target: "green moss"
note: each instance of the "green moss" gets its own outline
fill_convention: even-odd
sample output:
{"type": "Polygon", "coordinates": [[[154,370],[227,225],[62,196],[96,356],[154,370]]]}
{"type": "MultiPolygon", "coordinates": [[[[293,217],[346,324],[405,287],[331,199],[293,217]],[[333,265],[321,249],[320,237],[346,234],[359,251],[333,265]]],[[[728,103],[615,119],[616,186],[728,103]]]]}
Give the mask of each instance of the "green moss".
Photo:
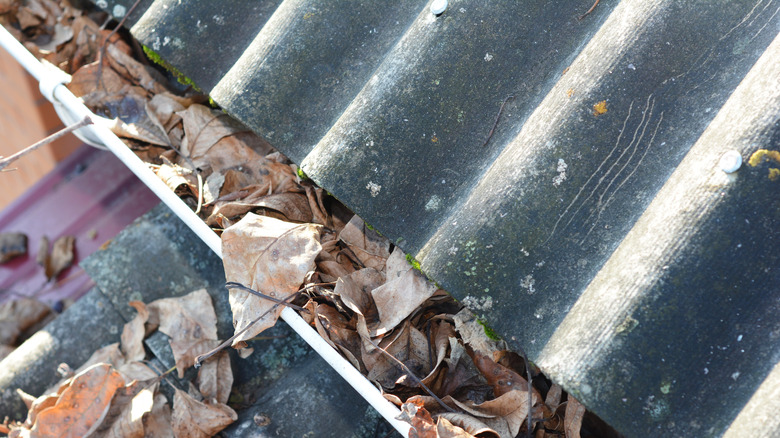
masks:
{"type": "MultiPolygon", "coordinates": [[[[177,69],[162,59],[162,57],[148,46],[142,45],[142,49],[148,58],[155,63],[161,66],[173,74],[181,84],[189,86],[198,92],[202,92],[202,89],[195,84],[192,80],[177,69]]],[[[213,102],[210,98],[210,103],[213,102]]]]}
{"type": "Polygon", "coordinates": [[[489,326],[487,324],[484,320],[478,318],[477,322],[482,326],[486,336],[490,339],[496,341],[500,341],[501,337],[489,326]]]}
{"type": "Polygon", "coordinates": [[[309,178],[303,170],[299,167],[298,167],[296,172],[297,172],[298,177],[302,180],[308,180],[309,178]]]}
{"type": "Polygon", "coordinates": [[[405,257],[407,261],[415,270],[422,272],[421,271],[421,267],[419,261],[416,260],[412,255],[408,254],[407,253],[405,257]]]}

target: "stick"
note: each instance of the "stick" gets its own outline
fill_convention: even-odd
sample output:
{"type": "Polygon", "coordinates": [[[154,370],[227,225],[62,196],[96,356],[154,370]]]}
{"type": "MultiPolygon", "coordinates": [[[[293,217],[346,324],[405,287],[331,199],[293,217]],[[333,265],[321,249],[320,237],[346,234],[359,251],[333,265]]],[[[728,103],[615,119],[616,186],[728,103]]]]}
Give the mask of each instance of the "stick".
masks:
{"type": "Polygon", "coordinates": [[[485,147],[489,142],[492,137],[500,119],[502,113],[507,102],[515,97],[514,95],[509,95],[511,96],[506,97],[501,105],[496,117],[495,121],[485,141],[481,147],[485,147]]]}
{"type": "Polygon", "coordinates": [[[308,310],[296,305],[290,303],[285,300],[281,300],[262,293],[254,290],[239,283],[235,282],[227,282],[224,286],[228,289],[239,289],[250,293],[261,298],[274,302],[278,304],[288,306],[300,311],[308,313],[308,310]]]}
{"type": "Polygon", "coordinates": [[[585,13],[578,17],[578,21],[580,21],[583,19],[592,12],[596,7],[599,4],[600,0],[595,0],[595,1],[589,10],[588,9],[585,13]]]}
{"type": "Polygon", "coordinates": [[[55,133],[32,145],[27,147],[16,153],[6,158],[0,158],[0,171],[4,171],[4,169],[13,162],[22,157],[45,145],[57,140],[65,135],[82,127],[89,125],[93,123],[89,116],[85,116],[81,121],[67,127],[55,133]]]}

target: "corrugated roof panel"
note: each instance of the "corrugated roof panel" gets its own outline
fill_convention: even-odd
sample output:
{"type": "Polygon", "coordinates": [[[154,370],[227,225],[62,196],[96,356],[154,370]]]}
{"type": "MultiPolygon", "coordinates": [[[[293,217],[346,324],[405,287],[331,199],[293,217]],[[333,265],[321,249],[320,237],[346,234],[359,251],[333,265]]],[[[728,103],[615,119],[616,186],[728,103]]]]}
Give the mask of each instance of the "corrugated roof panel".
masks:
{"type": "MultiPolygon", "coordinates": [[[[207,90],[219,104],[301,165],[308,175],[422,262],[423,269],[458,298],[472,296],[489,323],[601,416],[628,436],[679,435],[723,435],[743,408],[767,420],[758,434],[768,436],[779,429],[758,394],[776,393],[776,380],[765,380],[779,360],[777,302],[778,182],[769,178],[778,163],[763,162],[728,175],[718,166],[722,154],[734,149],[746,161],[759,149],[780,149],[780,41],[780,4],[773,0],[733,1],[601,1],[590,16],[577,19],[593,2],[450,1],[446,13],[435,17],[424,3],[283,1],[269,2],[221,1],[217,12],[212,2],[177,3],[152,1],[131,32],[207,90]],[[231,27],[218,27],[217,15],[231,27]]],[[[735,421],[731,433],[738,434],[743,420],[735,421]]]]}

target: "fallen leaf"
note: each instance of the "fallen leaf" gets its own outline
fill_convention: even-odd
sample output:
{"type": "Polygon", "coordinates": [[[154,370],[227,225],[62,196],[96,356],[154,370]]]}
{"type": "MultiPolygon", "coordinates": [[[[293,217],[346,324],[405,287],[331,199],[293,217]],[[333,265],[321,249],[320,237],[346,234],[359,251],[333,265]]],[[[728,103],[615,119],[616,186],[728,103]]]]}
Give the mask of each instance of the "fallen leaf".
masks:
{"type": "MultiPolygon", "coordinates": [[[[472,415],[495,431],[503,438],[511,438],[516,436],[528,415],[528,400],[527,393],[523,391],[510,391],[495,399],[486,401],[480,404],[475,404],[470,401],[461,402],[448,396],[444,401],[451,402],[472,415]]],[[[536,405],[538,399],[535,393],[531,401],[532,405],[536,405]]],[[[449,418],[454,424],[459,425],[458,423],[449,418]]]]}
{"type": "Polygon", "coordinates": [[[490,437],[503,438],[499,433],[495,431],[489,426],[472,415],[461,413],[442,413],[437,418],[437,423],[441,423],[445,420],[448,424],[461,430],[468,436],[478,436],[486,438],[490,437]]]}
{"type": "Polygon", "coordinates": [[[378,325],[370,327],[373,336],[381,335],[390,331],[420,306],[426,300],[436,292],[437,288],[420,273],[409,266],[407,270],[397,278],[392,280],[388,274],[388,282],[375,289],[371,293],[377,308],[379,319],[378,325]]]}
{"type": "MultiPolygon", "coordinates": [[[[431,362],[428,339],[423,333],[407,322],[399,330],[395,337],[383,339],[378,346],[401,362],[419,379],[429,374],[431,370],[431,362]]],[[[406,371],[395,362],[380,351],[368,344],[363,353],[362,357],[368,371],[367,378],[372,381],[379,382],[385,389],[391,389],[399,384],[409,387],[418,387],[416,381],[408,376],[406,371]]]]}
{"type": "Polygon", "coordinates": [[[121,336],[121,349],[127,361],[139,361],[145,359],[145,353],[143,341],[146,336],[145,329],[145,324],[149,317],[149,313],[144,303],[137,301],[132,301],[127,303],[137,311],[136,316],[129,322],[125,324],[121,336]]]}
{"type": "Polygon", "coordinates": [[[11,345],[15,344],[20,334],[29,329],[52,313],[51,308],[42,302],[33,298],[24,297],[3,303],[0,307],[0,344],[11,345]]]}
{"type": "Polygon", "coordinates": [[[37,415],[36,421],[31,430],[30,437],[84,437],[96,428],[108,409],[111,400],[116,391],[124,386],[124,378],[108,364],[98,364],[75,376],[68,387],[62,393],[54,406],[44,410],[37,415]]]}
{"type": "Polygon", "coordinates": [[[75,237],[71,236],[62,236],[56,240],[52,246],[52,250],[45,266],[46,277],[50,280],[56,277],[63,271],[71,266],[75,257],[74,251],[75,241],[75,237]]]}
{"type": "Polygon", "coordinates": [[[495,362],[487,356],[478,352],[474,352],[474,361],[477,367],[482,373],[487,380],[487,382],[493,389],[494,395],[500,396],[514,390],[527,391],[528,384],[526,379],[522,377],[512,370],[505,367],[495,362]]]}
{"type": "Polygon", "coordinates": [[[174,405],[171,422],[175,436],[191,438],[208,438],[213,436],[236,420],[237,416],[236,412],[225,404],[209,404],[198,401],[184,391],[174,388],[174,405]]]}
{"type": "Polygon", "coordinates": [[[195,357],[208,351],[217,338],[216,317],[211,298],[205,289],[200,289],[178,298],[166,298],[157,300],[147,305],[150,314],[149,321],[153,323],[159,322],[158,330],[169,336],[179,378],[184,377],[184,371],[194,364],[195,357]]]}
{"type": "Polygon", "coordinates": [[[503,341],[496,341],[488,338],[485,332],[485,328],[471,311],[465,308],[453,316],[456,330],[466,344],[476,352],[488,356],[492,356],[495,351],[504,350],[503,341]]]}
{"type": "Polygon", "coordinates": [[[144,430],[147,437],[162,438],[173,438],[174,434],[172,426],[172,408],[168,405],[166,397],[162,394],[158,393],[154,395],[152,411],[143,417],[144,430]]]}
{"type": "MultiPolygon", "coordinates": [[[[214,401],[224,404],[228,401],[233,384],[233,375],[230,361],[230,357],[227,352],[223,350],[210,359],[204,362],[198,370],[198,375],[197,379],[198,389],[206,400],[214,401]]],[[[217,346],[219,343],[215,342],[212,348],[217,346]]]]}
{"type": "Polygon", "coordinates": [[[424,407],[415,405],[414,403],[404,403],[401,408],[401,415],[399,416],[399,420],[408,422],[411,426],[409,433],[409,438],[436,438],[437,436],[435,424],[430,414],[424,407]]]}
{"type": "MultiPolygon", "coordinates": [[[[222,235],[222,251],[226,278],[228,282],[236,282],[282,301],[297,291],[307,273],[315,267],[314,261],[322,248],[318,239],[322,226],[311,224],[293,224],[248,213],[242,220],[225,230],[222,235]]],[[[242,290],[233,289],[228,295],[233,316],[234,329],[238,331],[248,326],[254,319],[261,318],[254,326],[233,341],[233,347],[274,325],[276,320],[283,309],[275,303],[252,295],[242,290]]]]}
{"type": "Polygon", "coordinates": [[[564,419],[564,429],[566,438],[580,438],[580,431],[586,408],[570,394],[568,396],[564,419]]]}
{"type": "Polygon", "coordinates": [[[345,243],[352,251],[363,266],[373,268],[379,271],[383,270],[387,260],[390,255],[389,248],[390,244],[389,240],[380,235],[375,231],[369,228],[361,218],[355,215],[339,234],[339,239],[345,243]]]}
{"type": "MultiPolygon", "coordinates": [[[[184,126],[185,137],[181,147],[182,154],[195,160],[206,155],[210,148],[223,138],[237,133],[249,130],[221,111],[212,109],[200,104],[194,104],[176,114],[182,118],[184,126]]],[[[251,162],[246,160],[245,164],[251,162]]]]}
{"type": "Polygon", "coordinates": [[[154,396],[158,383],[151,384],[143,381],[134,381],[128,385],[118,389],[112,398],[109,409],[100,423],[99,427],[91,434],[89,438],[141,438],[145,436],[143,416],[152,411],[154,396]]]}
{"type": "Polygon", "coordinates": [[[17,257],[27,254],[28,242],[27,236],[23,233],[0,233],[0,264],[4,263],[17,257]]]}
{"type": "Polygon", "coordinates": [[[340,351],[350,362],[356,369],[361,370],[364,368],[359,359],[361,342],[358,334],[355,330],[355,326],[348,321],[345,317],[329,304],[318,304],[312,308],[316,317],[314,320],[317,331],[332,347],[340,351]]]}

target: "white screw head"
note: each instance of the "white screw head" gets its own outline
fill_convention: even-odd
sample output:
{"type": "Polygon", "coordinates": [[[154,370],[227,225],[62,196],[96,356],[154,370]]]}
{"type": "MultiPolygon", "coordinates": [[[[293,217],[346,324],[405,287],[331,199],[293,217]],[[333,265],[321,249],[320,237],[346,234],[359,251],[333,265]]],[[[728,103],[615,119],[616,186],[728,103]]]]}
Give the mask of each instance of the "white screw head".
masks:
{"type": "Polygon", "coordinates": [[[448,4],[448,0],[435,0],[431,3],[430,10],[434,15],[439,15],[443,13],[447,8],[448,4]]]}
{"type": "Polygon", "coordinates": [[[741,155],[738,151],[734,150],[730,150],[723,154],[719,162],[719,166],[721,170],[727,173],[733,173],[737,171],[741,166],[743,160],[741,155]]]}

